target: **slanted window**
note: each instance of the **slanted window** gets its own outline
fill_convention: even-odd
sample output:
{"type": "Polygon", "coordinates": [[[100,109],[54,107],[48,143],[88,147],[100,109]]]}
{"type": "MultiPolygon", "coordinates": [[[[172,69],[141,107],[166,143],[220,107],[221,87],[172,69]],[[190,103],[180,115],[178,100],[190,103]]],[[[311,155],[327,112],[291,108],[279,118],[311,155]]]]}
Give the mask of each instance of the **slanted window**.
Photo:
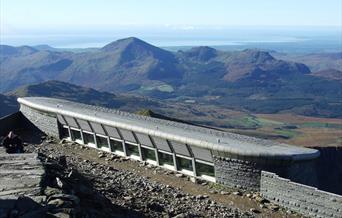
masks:
{"type": "Polygon", "coordinates": [[[113,152],[117,151],[121,152],[125,151],[123,149],[123,143],[121,141],[117,141],[112,139],[110,139],[110,142],[112,151],[115,151],[113,152]]]}
{"type": "Polygon", "coordinates": [[[160,152],[158,152],[159,159],[160,165],[168,165],[173,167],[174,166],[173,157],[172,155],[160,152]]]}
{"type": "Polygon", "coordinates": [[[142,147],[141,146],[142,155],[144,160],[149,160],[156,161],[156,157],[155,152],[154,150],[142,147]]]}
{"type": "Polygon", "coordinates": [[[84,143],[87,144],[95,144],[94,135],[90,133],[84,132],[83,133],[84,143]]]}
{"type": "Polygon", "coordinates": [[[78,130],[71,129],[72,140],[77,141],[82,141],[81,132],[78,130]]]}
{"type": "Polygon", "coordinates": [[[61,128],[61,132],[60,135],[61,133],[61,138],[70,138],[69,131],[67,127],[63,127],[61,128]]]}
{"type": "Polygon", "coordinates": [[[200,176],[206,176],[215,177],[215,175],[214,166],[203,163],[197,162],[196,160],[196,167],[197,175],[200,176]]]}
{"type": "Polygon", "coordinates": [[[167,144],[167,140],[164,139],[159,137],[153,137],[154,144],[155,144],[159,151],[160,150],[166,151],[168,152],[172,152],[168,143],[167,144]]]}
{"type": "Polygon", "coordinates": [[[178,168],[181,170],[192,171],[193,171],[193,168],[192,161],[193,160],[180,157],[175,158],[177,159],[178,168]]]}
{"type": "Polygon", "coordinates": [[[126,147],[127,155],[130,156],[136,156],[140,157],[139,149],[137,145],[134,145],[129,143],[125,143],[126,147]]]}
{"type": "Polygon", "coordinates": [[[97,146],[100,148],[102,147],[106,148],[110,148],[109,147],[108,143],[107,138],[96,135],[97,146]]]}

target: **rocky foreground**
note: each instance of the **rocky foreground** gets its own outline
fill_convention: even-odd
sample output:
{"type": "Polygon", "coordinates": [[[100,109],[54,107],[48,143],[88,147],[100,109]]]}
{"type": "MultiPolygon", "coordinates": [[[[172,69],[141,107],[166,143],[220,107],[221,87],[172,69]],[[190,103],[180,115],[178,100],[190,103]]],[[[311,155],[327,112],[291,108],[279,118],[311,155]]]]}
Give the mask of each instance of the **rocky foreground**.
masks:
{"type": "Polygon", "coordinates": [[[32,213],[36,217],[255,217],[259,216],[266,217],[273,217],[296,216],[290,212],[286,213],[276,206],[269,203],[256,194],[233,191],[229,192],[221,187],[201,181],[196,181],[193,185],[194,189],[201,189],[206,188],[210,189],[210,195],[189,193],[179,187],[166,184],[154,180],[148,176],[144,176],[134,169],[124,169],[119,166],[132,165],[147,171],[151,171],[151,175],[157,175],[166,176],[170,174],[177,180],[177,184],[189,182],[187,178],[180,174],[171,173],[162,169],[142,163],[131,161],[126,158],[104,153],[73,143],[63,142],[57,143],[50,139],[46,139],[41,145],[27,145],[26,150],[32,152],[39,152],[40,158],[44,164],[46,173],[41,195],[44,199],[38,204],[28,204],[32,206],[21,208],[13,208],[10,212],[11,217],[21,216],[32,217],[32,213]],[[231,195],[249,202],[256,201],[259,207],[241,209],[231,204],[223,204],[221,200],[216,201],[211,194],[227,198],[231,195]],[[104,163],[94,161],[90,156],[104,163]]]}

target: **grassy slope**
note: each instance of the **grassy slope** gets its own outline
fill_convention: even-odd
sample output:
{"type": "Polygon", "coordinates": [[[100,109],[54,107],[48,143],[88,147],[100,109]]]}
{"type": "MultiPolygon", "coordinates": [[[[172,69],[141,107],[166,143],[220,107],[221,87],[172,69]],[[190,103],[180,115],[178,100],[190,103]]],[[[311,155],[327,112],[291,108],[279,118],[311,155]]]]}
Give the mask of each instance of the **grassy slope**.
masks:
{"type": "MultiPolygon", "coordinates": [[[[200,125],[210,126],[252,136],[265,138],[302,146],[342,146],[342,119],[318,118],[288,114],[251,114],[245,111],[237,111],[214,105],[199,103],[192,104],[170,101],[162,102],[157,102],[146,99],[129,96],[116,95],[109,93],[99,92],[95,90],[81,87],[57,81],[52,81],[37,85],[22,88],[11,94],[17,96],[38,96],[57,97],[75,101],[80,101],[85,103],[117,108],[124,111],[135,112],[140,110],[140,114],[151,116],[163,119],[171,119],[177,121],[184,121],[200,125]]],[[[3,105],[13,106],[17,109],[15,97],[3,97],[3,105]]],[[[5,107],[2,106],[0,112],[5,112],[5,107]]]]}
{"type": "Polygon", "coordinates": [[[283,138],[276,139],[280,141],[301,146],[308,146],[312,147],[319,146],[342,146],[342,119],[318,118],[288,114],[261,114],[257,115],[258,119],[266,119],[281,123],[278,125],[271,126],[269,125],[264,125],[256,131],[258,132],[265,133],[276,133],[281,135],[288,136],[288,138],[283,138]]]}
{"type": "Polygon", "coordinates": [[[26,97],[31,96],[50,97],[64,99],[89,104],[106,107],[119,109],[131,112],[134,112],[143,108],[157,108],[161,107],[158,102],[145,98],[132,96],[128,95],[116,95],[111,93],[105,92],[100,92],[94,89],[88,88],[83,87],[59,81],[49,81],[34,85],[25,86],[7,94],[12,98],[17,97],[26,97]]]}

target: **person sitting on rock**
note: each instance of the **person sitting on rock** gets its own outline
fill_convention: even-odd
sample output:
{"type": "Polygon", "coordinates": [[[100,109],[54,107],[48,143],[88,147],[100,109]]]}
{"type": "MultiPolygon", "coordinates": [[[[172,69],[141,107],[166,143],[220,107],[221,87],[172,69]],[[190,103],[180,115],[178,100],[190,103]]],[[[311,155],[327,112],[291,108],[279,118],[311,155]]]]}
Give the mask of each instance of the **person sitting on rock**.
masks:
{"type": "Polygon", "coordinates": [[[22,143],[22,141],[18,136],[13,133],[13,131],[10,131],[8,135],[4,138],[2,144],[5,148],[7,153],[23,153],[24,151],[22,143]]]}

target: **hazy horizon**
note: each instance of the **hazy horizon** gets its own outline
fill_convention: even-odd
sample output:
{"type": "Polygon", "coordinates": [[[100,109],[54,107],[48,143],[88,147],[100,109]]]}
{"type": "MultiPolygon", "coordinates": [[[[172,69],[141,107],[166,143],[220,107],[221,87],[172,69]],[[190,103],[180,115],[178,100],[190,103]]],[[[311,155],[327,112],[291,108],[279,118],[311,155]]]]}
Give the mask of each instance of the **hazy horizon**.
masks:
{"type": "Polygon", "coordinates": [[[244,0],[240,2],[235,2],[218,0],[214,2],[206,0],[200,2],[192,0],[186,1],[177,0],[160,2],[155,0],[139,1],[130,0],[126,1],[114,1],[100,0],[96,2],[87,0],[68,1],[64,0],[49,2],[41,0],[22,1],[16,0],[0,0],[0,44],[16,46],[27,45],[32,46],[46,44],[58,48],[77,48],[100,47],[118,39],[129,37],[137,37],[154,45],[163,47],[184,46],[242,46],[246,45],[284,43],[292,44],[297,43],[327,44],[329,48],[341,47],[342,30],[341,26],[342,4],[340,0],[332,0],[323,4],[320,0],[286,1],[275,1],[262,0],[258,1],[244,0]]]}

